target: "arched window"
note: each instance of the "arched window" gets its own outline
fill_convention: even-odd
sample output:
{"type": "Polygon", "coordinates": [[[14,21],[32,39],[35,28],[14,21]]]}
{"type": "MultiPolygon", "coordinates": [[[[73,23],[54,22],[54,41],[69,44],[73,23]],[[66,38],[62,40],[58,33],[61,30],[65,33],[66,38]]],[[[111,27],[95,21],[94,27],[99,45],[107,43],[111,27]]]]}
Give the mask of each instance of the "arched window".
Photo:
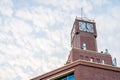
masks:
{"type": "Polygon", "coordinates": [[[80,59],[82,59],[83,61],[84,57],[83,55],[82,55],[80,55],[80,59]]]}
{"type": "Polygon", "coordinates": [[[100,59],[96,58],[96,60],[99,64],[100,63],[100,59]]]}
{"type": "Polygon", "coordinates": [[[104,64],[105,64],[105,61],[103,59],[101,63],[104,64]]]}
{"type": "Polygon", "coordinates": [[[85,56],[85,60],[90,61],[88,56],[85,56]]]}
{"type": "Polygon", "coordinates": [[[90,58],[90,61],[93,62],[94,62],[94,58],[90,58]]]}

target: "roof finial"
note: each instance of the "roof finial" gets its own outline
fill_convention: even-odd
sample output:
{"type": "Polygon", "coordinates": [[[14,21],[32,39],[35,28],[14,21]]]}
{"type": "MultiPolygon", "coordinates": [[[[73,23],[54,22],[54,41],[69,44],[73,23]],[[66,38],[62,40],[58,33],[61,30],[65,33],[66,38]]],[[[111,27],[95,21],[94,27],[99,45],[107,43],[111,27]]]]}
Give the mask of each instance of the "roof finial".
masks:
{"type": "Polygon", "coordinates": [[[83,8],[81,8],[81,19],[83,16],[83,8]]]}

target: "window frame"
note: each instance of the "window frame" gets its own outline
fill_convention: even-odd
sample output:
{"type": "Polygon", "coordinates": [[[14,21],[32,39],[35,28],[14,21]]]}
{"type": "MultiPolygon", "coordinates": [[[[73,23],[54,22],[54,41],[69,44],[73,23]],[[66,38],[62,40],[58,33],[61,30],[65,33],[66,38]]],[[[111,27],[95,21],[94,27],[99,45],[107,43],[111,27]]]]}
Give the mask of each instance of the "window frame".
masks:
{"type": "Polygon", "coordinates": [[[67,71],[60,74],[54,76],[46,80],[55,80],[61,77],[64,77],[65,76],[73,73],[73,75],[75,70],[73,69],[68,71],[67,71]]]}

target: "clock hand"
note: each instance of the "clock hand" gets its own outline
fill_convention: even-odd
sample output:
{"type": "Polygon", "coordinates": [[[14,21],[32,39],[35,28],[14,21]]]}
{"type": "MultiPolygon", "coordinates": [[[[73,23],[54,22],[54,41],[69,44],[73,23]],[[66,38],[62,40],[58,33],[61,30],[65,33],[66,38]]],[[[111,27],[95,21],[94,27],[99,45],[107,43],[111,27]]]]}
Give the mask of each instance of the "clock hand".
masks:
{"type": "Polygon", "coordinates": [[[85,26],[86,28],[87,33],[89,30],[88,26],[87,25],[85,26]]]}

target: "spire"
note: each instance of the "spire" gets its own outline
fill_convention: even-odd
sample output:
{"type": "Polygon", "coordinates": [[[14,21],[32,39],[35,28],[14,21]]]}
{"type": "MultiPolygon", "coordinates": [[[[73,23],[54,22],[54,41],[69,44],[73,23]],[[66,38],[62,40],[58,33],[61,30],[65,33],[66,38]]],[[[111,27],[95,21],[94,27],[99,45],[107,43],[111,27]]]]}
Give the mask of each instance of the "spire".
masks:
{"type": "Polygon", "coordinates": [[[83,8],[81,8],[81,19],[83,16],[83,8]]]}

